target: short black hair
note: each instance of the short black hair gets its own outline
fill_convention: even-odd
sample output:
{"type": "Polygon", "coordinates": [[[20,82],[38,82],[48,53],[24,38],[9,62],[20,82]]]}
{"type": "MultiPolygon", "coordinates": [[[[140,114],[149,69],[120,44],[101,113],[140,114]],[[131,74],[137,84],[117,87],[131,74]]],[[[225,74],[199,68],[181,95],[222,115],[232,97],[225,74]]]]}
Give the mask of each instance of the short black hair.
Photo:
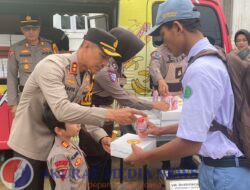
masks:
{"type": "Polygon", "coordinates": [[[58,121],[54,115],[52,111],[47,103],[44,104],[44,109],[42,117],[43,121],[50,130],[52,132],[55,134],[54,130],[56,126],[57,127],[62,129],[66,129],[65,127],[65,123],[63,122],[58,121]]]}
{"type": "MultiPolygon", "coordinates": [[[[177,20],[186,30],[193,33],[194,32],[201,31],[201,23],[199,18],[194,18],[192,19],[187,19],[177,20]]],[[[174,21],[169,22],[162,25],[168,28],[171,28],[173,25],[174,21]]]]}

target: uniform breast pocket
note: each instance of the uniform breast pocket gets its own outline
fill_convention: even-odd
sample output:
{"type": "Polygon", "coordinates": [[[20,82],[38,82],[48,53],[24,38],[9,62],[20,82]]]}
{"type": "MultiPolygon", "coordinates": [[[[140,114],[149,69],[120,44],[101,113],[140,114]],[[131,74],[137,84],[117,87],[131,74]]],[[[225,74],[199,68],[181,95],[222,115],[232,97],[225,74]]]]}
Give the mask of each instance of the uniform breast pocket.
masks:
{"type": "Polygon", "coordinates": [[[88,174],[87,167],[85,160],[85,158],[84,157],[79,155],[80,156],[78,156],[70,161],[71,162],[72,170],[72,176],[71,180],[76,181],[78,181],[80,178],[81,180],[85,178],[87,179],[87,175],[85,174],[88,174]]]}

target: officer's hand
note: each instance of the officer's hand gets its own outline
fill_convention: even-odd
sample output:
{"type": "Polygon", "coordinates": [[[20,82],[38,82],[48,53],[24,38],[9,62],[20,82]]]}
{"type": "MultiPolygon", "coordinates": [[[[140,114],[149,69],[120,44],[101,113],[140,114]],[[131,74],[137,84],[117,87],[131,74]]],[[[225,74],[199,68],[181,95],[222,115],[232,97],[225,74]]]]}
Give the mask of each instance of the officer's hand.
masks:
{"type": "Polygon", "coordinates": [[[133,151],[131,155],[124,159],[125,162],[128,163],[137,167],[140,167],[147,164],[148,160],[147,161],[145,154],[147,152],[144,151],[139,147],[134,144],[132,144],[131,147],[132,147],[132,151],[133,151]]]}
{"type": "Polygon", "coordinates": [[[168,106],[170,105],[165,102],[156,102],[154,103],[153,104],[153,108],[157,110],[164,111],[168,111],[170,106],[168,106]]]}
{"type": "Polygon", "coordinates": [[[101,139],[101,143],[103,148],[106,152],[110,154],[110,145],[112,141],[113,140],[109,137],[104,137],[101,139]]]}
{"type": "Polygon", "coordinates": [[[168,85],[167,85],[165,80],[159,80],[158,83],[158,87],[159,95],[162,96],[168,96],[169,94],[168,85]]]}
{"type": "Polygon", "coordinates": [[[11,112],[13,117],[15,117],[16,112],[17,108],[16,104],[15,106],[11,106],[11,112]]]}
{"type": "Polygon", "coordinates": [[[152,124],[154,123],[148,122],[148,127],[146,132],[149,136],[149,134],[158,136],[161,135],[160,130],[161,129],[155,126],[157,125],[152,124]]]}
{"type": "Polygon", "coordinates": [[[127,125],[131,124],[135,122],[137,118],[135,115],[139,115],[145,117],[147,117],[147,115],[141,111],[131,108],[121,108],[123,109],[112,110],[108,110],[107,117],[108,120],[115,121],[122,125],[127,125]]]}

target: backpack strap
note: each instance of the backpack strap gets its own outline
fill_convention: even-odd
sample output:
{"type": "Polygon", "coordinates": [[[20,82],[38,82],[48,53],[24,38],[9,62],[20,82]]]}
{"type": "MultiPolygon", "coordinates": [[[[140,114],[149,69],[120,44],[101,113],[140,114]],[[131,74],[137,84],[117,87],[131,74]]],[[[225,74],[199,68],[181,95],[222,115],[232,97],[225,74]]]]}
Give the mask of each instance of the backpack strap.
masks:
{"type": "MultiPolygon", "coordinates": [[[[224,49],[221,48],[216,46],[217,50],[216,52],[216,50],[208,49],[203,50],[196,55],[190,58],[191,59],[187,62],[189,63],[188,66],[189,66],[196,60],[201,57],[208,56],[215,56],[222,60],[224,64],[225,63],[227,62],[226,58],[226,54],[224,50],[224,49]]],[[[226,66],[227,68],[227,64],[225,64],[226,66]]]]}
{"type": "MultiPolygon", "coordinates": [[[[226,58],[226,54],[224,50],[224,49],[221,48],[216,46],[217,50],[218,51],[210,49],[204,50],[203,50],[196,55],[190,58],[189,62],[188,63],[188,67],[196,60],[201,57],[208,56],[215,56],[219,58],[223,62],[227,69],[228,69],[227,61],[226,58]]],[[[213,120],[209,130],[211,132],[219,131],[223,133],[228,139],[232,140],[232,131],[231,131],[225,126],[219,123],[215,120],[213,120]]]]}
{"type": "Polygon", "coordinates": [[[226,127],[223,125],[219,123],[215,120],[213,120],[209,130],[211,132],[219,131],[223,133],[229,140],[232,140],[232,131],[231,131],[226,127]]]}

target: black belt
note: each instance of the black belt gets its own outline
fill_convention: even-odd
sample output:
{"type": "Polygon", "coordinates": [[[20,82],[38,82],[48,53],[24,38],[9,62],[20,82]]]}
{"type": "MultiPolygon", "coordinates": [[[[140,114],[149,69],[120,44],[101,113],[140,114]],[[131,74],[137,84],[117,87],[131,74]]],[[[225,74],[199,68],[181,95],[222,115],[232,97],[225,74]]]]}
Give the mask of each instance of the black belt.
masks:
{"type": "Polygon", "coordinates": [[[20,85],[18,87],[19,92],[23,92],[24,86],[20,85]]]}
{"type": "Polygon", "coordinates": [[[202,157],[202,159],[203,163],[209,166],[216,167],[246,167],[250,168],[250,161],[243,157],[236,158],[235,156],[232,156],[228,157],[224,157],[221,159],[213,159],[209,157],[202,157]]]}

